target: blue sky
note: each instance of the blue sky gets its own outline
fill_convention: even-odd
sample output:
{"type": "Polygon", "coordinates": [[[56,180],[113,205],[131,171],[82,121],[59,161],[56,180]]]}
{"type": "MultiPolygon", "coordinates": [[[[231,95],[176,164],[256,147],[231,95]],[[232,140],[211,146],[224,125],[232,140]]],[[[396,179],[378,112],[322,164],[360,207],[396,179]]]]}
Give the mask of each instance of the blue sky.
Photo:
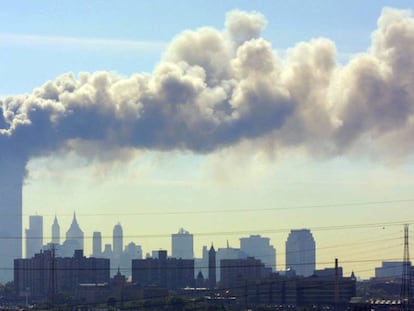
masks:
{"type": "Polygon", "coordinates": [[[185,1],[172,2],[158,1],[124,1],[115,5],[109,1],[69,1],[65,2],[45,1],[5,1],[0,12],[0,34],[2,35],[0,57],[3,61],[1,69],[0,94],[29,92],[47,80],[68,71],[76,73],[82,71],[108,70],[127,75],[137,72],[152,71],[163,51],[163,45],[171,41],[173,37],[185,30],[208,26],[220,29],[224,28],[224,19],[227,12],[234,9],[260,12],[266,16],[268,25],[264,32],[264,37],[272,42],[274,48],[282,50],[294,46],[297,42],[318,37],[326,37],[334,40],[340,53],[346,55],[366,50],[370,43],[370,34],[375,29],[377,19],[383,7],[409,8],[413,5],[408,1],[370,1],[366,2],[354,1],[339,2],[325,1],[271,1],[228,1],[221,3],[202,1],[192,3],[185,1]],[[112,47],[95,49],[92,42],[86,49],[87,42],[78,42],[74,40],[66,45],[61,42],[47,43],[34,39],[29,43],[25,40],[11,40],[10,35],[19,36],[25,35],[60,38],[95,39],[106,41],[112,47]],[[123,49],[115,48],[110,44],[112,40],[120,40],[149,43],[156,43],[152,46],[144,46],[140,49],[135,46],[123,49]]]}
{"type": "MultiPolygon", "coordinates": [[[[223,248],[228,238],[232,246],[238,246],[238,237],[259,233],[270,237],[278,252],[278,268],[283,269],[284,244],[289,228],[312,228],[320,250],[317,255],[319,268],[340,256],[347,273],[353,270],[365,277],[373,274],[373,266],[380,266],[380,261],[402,256],[401,244],[402,227],[392,223],[414,220],[412,204],[413,166],[411,152],[403,159],[377,158],[375,150],[361,156],[357,152],[335,156],[310,156],[300,148],[289,149],[273,155],[241,145],[227,150],[220,150],[207,154],[195,154],[190,151],[165,152],[137,149],[135,156],[103,163],[76,155],[52,154],[46,157],[32,159],[28,165],[29,173],[24,190],[24,216],[37,213],[45,215],[45,236],[55,214],[59,217],[63,233],[67,229],[74,209],[86,236],[99,229],[109,238],[114,224],[120,221],[128,238],[143,246],[145,252],[170,247],[168,235],[182,227],[197,234],[195,254],[200,254],[201,246],[213,243],[223,248]],[[358,228],[338,230],[328,229],[334,226],[349,226],[361,223],[358,228]],[[364,224],[385,223],[378,227],[364,226],[364,224]]],[[[235,9],[259,12],[265,16],[267,25],[262,35],[281,57],[299,42],[321,37],[335,41],[339,66],[344,66],[356,54],[366,52],[371,44],[371,34],[377,27],[377,20],[384,6],[414,10],[412,1],[221,1],[122,1],[118,3],[107,1],[3,1],[0,13],[0,92],[2,96],[27,93],[64,73],[107,71],[125,76],[143,72],[151,73],[158,64],[170,42],[183,31],[207,27],[223,30],[227,12],[235,9]]]]}

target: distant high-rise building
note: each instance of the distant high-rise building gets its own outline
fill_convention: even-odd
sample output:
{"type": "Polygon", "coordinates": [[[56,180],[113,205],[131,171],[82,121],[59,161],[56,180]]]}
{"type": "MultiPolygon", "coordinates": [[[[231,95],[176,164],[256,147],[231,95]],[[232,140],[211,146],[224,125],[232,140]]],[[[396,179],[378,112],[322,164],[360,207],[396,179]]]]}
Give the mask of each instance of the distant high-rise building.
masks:
{"type": "Polygon", "coordinates": [[[207,246],[204,245],[202,248],[202,259],[207,261],[205,266],[207,266],[207,264],[208,264],[208,260],[209,250],[208,251],[207,246]]]}
{"type": "Polygon", "coordinates": [[[123,249],[123,232],[122,227],[119,222],[118,224],[115,225],[113,229],[113,251],[115,256],[121,256],[123,249]]]}
{"type": "Polygon", "coordinates": [[[177,258],[188,259],[192,259],[194,258],[193,247],[193,235],[191,234],[187,231],[182,228],[181,228],[177,234],[172,234],[171,239],[172,237],[172,257],[177,258]]]}
{"type": "Polygon", "coordinates": [[[26,165],[25,152],[21,152],[14,148],[2,148],[0,156],[0,238],[0,248],[1,252],[0,261],[0,282],[5,283],[13,280],[13,258],[22,258],[22,233],[23,229],[22,222],[22,191],[26,165]]]}
{"type": "Polygon", "coordinates": [[[76,218],[76,214],[74,213],[72,222],[70,227],[66,233],[66,241],[70,241],[69,245],[70,244],[77,249],[84,249],[84,234],[79,225],[76,218]]]}
{"type": "Polygon", "coordinates": [[[216,252],[213,246],[212,244],[208,254],[208,278],[209,288],[211,288],[211,289],[216,287],[216,252]]]}
{"type": "MultiPolygon", "coordinates": [[[[403,261],[383,261],[381,267],[376,267],[375,270],[375,278],[382,279],[380,278],[387,279],[395,279],[400,280],[402,275],[403,275],[404,266],[405,262],[403,261]]],[[[409,266],[409,270],[412,270],[411,262],[409,262],[408,265],[409,266]]],[[[414,271],[413,270],[412,275],[414,275],[414,271]]]]}
{"type": "Polygon", "coordinates": [[[55,216],[53,224],[52,223],[51,234],[52,238],[51,243],[56,244],[60,244],[60,227],[58,223],[57,217],[55,216]]]}
{"type": "Polygon", "coordinates": [[[202,249],[202,258],[199,258],[195,259],[195,277],[198,278],[200,273],[202,274],[203,279],[207,279],[208,277],[208,259],[209,253],[208,255],[208,250],[207,246],[203,246],[202,249]]]}
{"type": "Polygon", "coordinates": [[[95,231],[94,233],[93,231],[93,244],[92,249],[93,247],[93,252],[92,256],[96,258],[101,257],[102,253],[102,237],[101,232],[99,232],[95,231]]]}
{"type": "Polygon", "coordinates": [[[128,255],[131,259],[142,259],[143,255],[142,253],[142,249],[140,245],[136,245],[135,243],[131,242],[125,247],[125,249],[124,254],[128,255]]]}
{"type": "Polygon", "coordinates": [[[93,253],[93,257],[100,258],[105,258],[110,259],[111,276],[117,276],[119,272],[127,277],[131,277],[131,260],[136,259],[142,259],[142,250],[141,246],[131,242],[123,248],[124,243],[123,234],[123,230],[121,224],[117,223],[113,228],[113,235],[112,244],[105,244],[102,251],[102,237],[101,232],[94,231],[93,236],[93,245],[92,249],[93,253]]]}
{"type": "Polygon", "coordinates": [[[218,248],[216,254],[216,281],[219,282],[221,281],[221,261],[225,259],[244,259],[248,257],[246,253],[243,252],[240,248],[236,248],[230,247],[228,240],[227,242],[227,246],[224,248],[218,248]]]}
{"type": "Polygon", "coordinates": [[[102,255],[103,258],[112,258],[112,251],[111,244],[106,244],[105,243],[104,248],[102,255]]]}
{"type": "Polygon", "coordinates": [[[240,238],[240,249],[250,257],[254,257],[255,259],[259,259],[265,266],[272,269],[273,271],[276,270],[276,249],[269,243],[270,239],[266,237],[262,237],[259,235],[252,235],[245,238],[240,238]]]}
{"type": "Polygon", "coordinates": [[[295,271],[297,275],[305,276],[306,277],[311,275],[314,273],[316,266],[316,250],[315,241],[312,234],[310,230],[306,229],[299,230],[291,230],[291,231],[286,242],[286,270],[291,269],[295,271]]]}
{"type": "Polygon", "coordinates": [[[150,258],[154,258],[154,259],[158,258],[162,258],[166,257],[166,252],[168,251],[164,250],[161,250],[162,249],[158,250],[153,250],[152,249],[150,258]]]}
{"type": "Polygon", "coordinates": [[[34,255],[42,250],[43,242],[43,217],[38,215],[29,216],[29,229],[25,229],[26,237],[26,258],[30,258],[34,256],[34,255]]]}
{"type": "Polygon", "coordinates": [[[132,274],[131,265],[131,261],[135,259],[142,259],[142,249],[140,245],[136,245],[135,243],[131,242],[127,245],[126,245],[125,249],[120,259],[119,265],[118,267],[122,270],[123,274],[127,276],[131,276],[132,274]]]}

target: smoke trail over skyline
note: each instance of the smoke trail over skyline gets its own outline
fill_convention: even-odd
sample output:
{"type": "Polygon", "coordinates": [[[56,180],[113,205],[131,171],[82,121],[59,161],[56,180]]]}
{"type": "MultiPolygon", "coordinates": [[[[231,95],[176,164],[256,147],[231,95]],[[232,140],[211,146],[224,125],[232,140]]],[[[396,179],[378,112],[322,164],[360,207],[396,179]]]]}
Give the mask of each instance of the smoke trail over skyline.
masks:
{"type": "Polygon", "coordinates": [[[286,59],[279,58],[269,42],[259,36],[267,22],[261,14],[237,11],[229,12],[223,32],[209,27],[183,32],[173,40],[152,74],[137,74],[126,78],[109,72],[82,73],[77,77],[69,73],[47,82],[28,95],[9,97],[0,102],[0,148],[20,157],[24,162],[33,157],[46,155],[66,147],[81,153],[86,143],[108,150],[127,148],[163,150],[188,150],[198,153],[207,153],[248,140],[260,142],[255,145],[271,152],[294,146],[305,147],[308,151],[333,156],[370,143],[365,149],[379,150],[386,156],[406,157],[412,154],[413,144],[407,139],[413,132],[413,73],[414,20],[409,12],[390,9],[384,9],[378,21],[378,29],[373,33],[371,46],[368,52],[355,56],[344,66],[337,65],[335,43],[322,38],[300,43],[287,51],[286,59]],[[401,141],[408,142],[402,146],[401,141]]]}
{"type": "Polygon", "coordinates": [[[378,27],[372,35],[372,43],[367,51],[353,57],[344,66],[337,63],[336,43],[328,39],[319,38],[299,43],[287,51],[284,57],[278,56],[273,45],[261,36],[267,21],[262,14],[233,11],[227,15],[224,31],[208,27],[185,31],[172,40],[159,63],[151,74],[138,73],[128,77],[109,72],[81,73],[77,76],[67,72],[54,80],[46,82],[29,94],[10,96],[0,101],[0,229],[0,248],[7,251],[0,260],[0,281],[11,279],[11,259],[21,257],[21,244],[10,238],[22,237],[22,186],[27,162],[34,158],[71,151],[85,157],[98,158],[126,158],[125,150],[187,151],[203,154],[208,154],[245,143],[251,144],[252,151],[261,150],[271,154],[296,148],[306,150],[309,156],[333,157],[351,154],[361,155],[374,154],[379,158],[403,160],[414,155],[414,61],[414,20],[410,12],[385,8],[378,20],[378,27]]]}

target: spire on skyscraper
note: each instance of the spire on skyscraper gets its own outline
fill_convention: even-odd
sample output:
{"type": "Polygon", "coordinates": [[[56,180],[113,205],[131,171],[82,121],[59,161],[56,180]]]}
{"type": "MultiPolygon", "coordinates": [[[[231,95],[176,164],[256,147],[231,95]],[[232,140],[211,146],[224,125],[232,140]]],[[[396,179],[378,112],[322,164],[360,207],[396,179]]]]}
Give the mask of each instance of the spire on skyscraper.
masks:
{"type": "Polygon", "coordinates": [[[209,288],[211,289],[215,288],[216,284],[216,252],[212,243],[209,251],[208,264],[208,270],[209,288]]]}
{"type": "Polygon", "coordinates": [[[78,244],[79,249],[84,249],[84,234],[79,225],[76,218],[76,214],[74,211],[73,218],[72,222],[70,226],[70,227],[66,233],[66,240],[72,240],[77,242],[78,244]]]}
{"type": "Polygon", "coordinates": [[[52,229],[52,241],[50,241],[54,244],[60,244],[60,227],[57,218],[56,214],[52,225],[51,231],[52,229]]]}

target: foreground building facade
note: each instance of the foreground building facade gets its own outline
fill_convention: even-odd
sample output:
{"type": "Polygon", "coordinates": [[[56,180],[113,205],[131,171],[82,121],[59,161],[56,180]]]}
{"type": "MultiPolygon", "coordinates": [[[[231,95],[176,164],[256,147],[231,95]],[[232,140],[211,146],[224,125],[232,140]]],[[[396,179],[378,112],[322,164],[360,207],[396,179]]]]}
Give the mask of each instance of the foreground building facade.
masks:
{"type": "Polygon", "coordinates": [[[35,300],[43,300],[50,296],[62,291],[74,289],[81,284],[92,283],[96,284],[100,283],[104,283],[108,284],[110,280],[110,264],[109,259],[97,258],[87,258],[83,256],[83,251],[77,249],[73,257],[54,257],[53,251],[46,250],[29,259],[14,259],[14,283],[16,292],[18,296],[27,296],[35,300]]]}
{"type": "Polygon", "coordinates": [[[194,287],[195,282],[194,275],[194,259],[167,258],[167,251],[160,251],[158,253],[158,258],[136,259],[132,261],[132,283],[142,286],[156,286],[169,289],[174,289],[188,287],[194,287]]]}

